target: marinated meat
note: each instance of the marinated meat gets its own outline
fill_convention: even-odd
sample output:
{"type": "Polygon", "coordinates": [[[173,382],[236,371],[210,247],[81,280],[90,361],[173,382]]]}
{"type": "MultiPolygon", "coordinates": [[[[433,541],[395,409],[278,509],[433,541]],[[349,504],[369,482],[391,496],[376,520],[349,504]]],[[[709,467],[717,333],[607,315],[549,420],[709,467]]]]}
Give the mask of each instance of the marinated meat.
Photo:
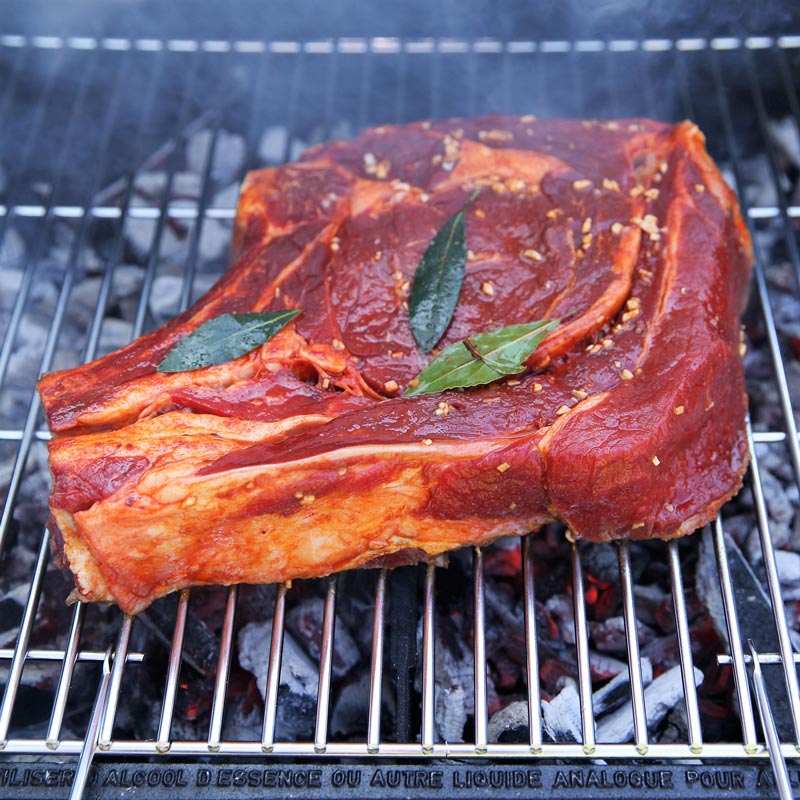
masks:
{"type": "Polygon", "coordinates": [[[115,601],[127,612],[137,612],[161,595],[189,585],[284,581],[375,563],[421,558],[563,520],[571,537],[592,540],[683,536],[708,521],[739,488],[747,460],[740,321],[752,258],[750,240],[733,195],[705,151],[703,136],[692,123],[539,121],[532,118],[491,117],[368,129],[353,141],[318,145],[296,163],[250,173],[243,186],[235,225],[233,266],[206,296],[162,328],[91,364],[43,376],[39,388],[54,437],[50,443],[52,528],[76,580],[75,599],[115,601]],[[459,302],[440,347],[493,327],[566,316],[529,359],[527,373],[482,387],[404,398],[402,392],[431,359],[415,347],[406,303],[416,268],[432,236],[480,188],[466,212],[468,260],[459,302]],[[282,310],[299,307],[303,313],[262,347],[225,364],[172,375],[156,367],[180,338],[221,313],[282,310]]]}

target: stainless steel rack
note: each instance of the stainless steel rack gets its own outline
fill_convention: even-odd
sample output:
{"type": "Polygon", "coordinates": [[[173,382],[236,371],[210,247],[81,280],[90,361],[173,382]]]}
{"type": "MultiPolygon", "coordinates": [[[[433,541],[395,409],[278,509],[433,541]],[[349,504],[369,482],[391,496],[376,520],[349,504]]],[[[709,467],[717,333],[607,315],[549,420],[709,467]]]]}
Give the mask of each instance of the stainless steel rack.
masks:
{"type": "Polygon", "coordinates": [[[115,737],[115,719],[126,701],[125,674],[149,655],[130,646],[137,620],[124,616],[108,649],[81,650],[88,609],[75,604],[63,647],[31,647],[48,562],[49,534],[43,532],[14,649],[0,652],[6,682],[0,705],[0,755],[52,755],[78,761],[74,793],[81,793],[93,755],[167,759],[202,757],[420,759],[647,759],[773,759],[782,797],[791,796],[784,759],[800,759],[800,697],[794,652],[786,619],[755,443],[782,444],[800,484],[800,439],[766,277],[769,264],[759,236],[766,225],[782,239],[796,278],[800,278],[796,223],[800,210],[779,188],[779,165],[767,124],[775,102],[799,125],[800,36],[668,40],[552,41],[349,39],[314,41],[211,41],[2,35],[0,41],[6,88],[0,91],[0,114],[4,119],[19,98],[19,84],[37,73],[23,142],[0,209],[0,240],[18,221],[33,226],[42,245],[29,255],[0,349],[0,389],[2,393],[13,346],[56,224],[68,220],[74,227],[47,336],[31,376],[29,401],[21,423],[0,430],[12,466],[0,524],[0,547],[5,543],[32,447],[48,438],[33,387],[34,374],[51,369],[87,239],[99,224],[111,231],[105,270],[82,348],[85,360],[96,355],[116,268],[124,261],[125,227],[134,219],[152,222],[152,238],[131,336],[139,335],[150,323],[148,308],[166,227],[176,220],[186,223],[189,239],[181,306],[192,301],[202,229],[207,220],[232,220],[234,207],[215,205],[214,156],[218,136],[233,114],[245,135],[248,168],[257,163],[257,138],[266,124],[282,123],[289,131],[283,157],[288,159],[294,130],[306,138],[329,135],[343,119],[355,130],[367,124],[463,114],[511,112],[586,116],[603,115],[690,116],[710,132],[710,146],[730,168],[756,241],[754,291],[767,340],[783,417],[780,427],[748,433],[752,463],[749,476],[779,652],[755,653],[741,635],[722,518],[711,527],[728,630],[729,652],[718,654],[733,669],[742,732],[737,741],[712,741],[705,736],[695,683],[678,543],[664,544],[662,554],[670,575],[688,724],[687,740],[669,745],[649,741],[628,545],[618,547],[634,728],[633,740],[621,745],[595,740],[581,545],[571,545],[576,647],[582,715],[582,742],[575,744],[549,743],[542,735],[531,541],[522,539],[528,678],[529,741],[512,745],[489,742],[486,681],[484,553],[473,555],[475,741],[456,745],[436,740],[434,723],[436,566],[424,568],[421,723],[414,742],[386,742],[381,733],[387,571],[376,572],[368,730],[363,742],[330,741],[328,731],[337,577],[330,578],[325,598],[316,725],[308,741],[277,741],[275,729],[287,588],[276,592],[262,736],[254,741],[225,741],[222,734],[234,642],[238,587],[225,589],[225,607],[207,737],[186,741],[172,735],[191,592],[180,593],[167,665],[158,730],[152,738],[136,740],[115,737]],[[61,663],[46,735],[31,739],[15,731],[14,718],[24,668],[36,661],[61,663]],[[102,661],[102,671],[84,739],[63,737],[62,727],[77,664],[102,661]],[[178,204],[172,192],[184,144],[200,127],[211,131],[199,198],[178,204]],[[94,119],[93,171],[77,190],[66,180],[71,160],[85,148],[85,116],[101,73],[112,76],[101,88],[100,119],[94,119]],[[770,724],[769,699],[763,690],[761,667],[783,671],[793,734],[781,741],[770,724]],[[743,150],[754,147],[766,156],[776,202],[749,204],[743,150]],[[148,204],[135,201],[136,176],[157,160],[167,177],[159,198],[148,204]],[[110,163],[134,94],[138,113],[122,179],[110,163]],[[52,172],[34,192],[27,177],[44,145],[55,146],[52,172]],[[52,112],[53,97],[66,90],[71,98],[60,112],[52,112]],[[751,698],[748,665],[754,673],[755,705],[751,698]],[[74,71],[67,90],[61,80],[67,69],[74,71]],[[174,108],[155,124],[165,103],[174,108]],[[306,108],[312,90],[316,111],[306,108]],[[564,84],[551,91],[555,76],[564,84]]]}

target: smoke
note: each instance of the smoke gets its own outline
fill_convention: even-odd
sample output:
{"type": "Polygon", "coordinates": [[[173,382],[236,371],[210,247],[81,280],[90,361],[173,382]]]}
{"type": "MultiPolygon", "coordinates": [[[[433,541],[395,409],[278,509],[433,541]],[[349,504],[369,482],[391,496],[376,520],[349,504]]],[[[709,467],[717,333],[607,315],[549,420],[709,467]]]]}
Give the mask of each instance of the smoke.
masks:
{"type": "MultiPolygon", "coordinates": [[[[133,154],[143,118],[149,139],[137,152],[153,152],[173,134],[182,109],[188,122],[215,110],[223,113],[225,126],[241,135],[258,135],[272,125],[289,125],[298,144],[351,135],[365,125],[460,115],[512,113],[565,117],[653,116],[671,121],[692,114],[704,128],[719,126],[719,116],[708,54],[681,54],[688,73],[678,72],[676,52],[582,52],[454,53],[335,55],[292,54],[271,56],[262,85],[257,55],[240,55],[232,43],[225,53],[204,52],[203,41],[309,41],[341,37],[387,37],[475,40],[490,36],[501,43],[690,37],[800,31],[800,4],[776,1],[712,3],[681,0],[524,1],[470,0],[298,0],[264,3],[259,0],[200,3],[193,0],[99,0],[54,4],[36,0],[9,0],[4,4],[3,33],[29,36],[110,38],[134,44],[129,52],[113,48],[37,47],[19,48],[0,44],[0,72],[7,112],[0,144],[0,170],[28,185],[43,185],[45,191],[25,202],[44,200],[50,176],[61,170],[62,203],[85,202],[102,134],[102,122],[112,98],[121,102],[111,149],[110,181],[138,165],[133,154]],[[137,39],[188,41],[197,52],[148,51],[135,44],[137,39]],[[78,101],[82,104],[68,164],[58,165],[69,117],[78,101]]],[[[721,54],[735,102],[748,92],[739,57],[721,54]]]]}
{"type": "Polygon", "coordinates": [[[777,35],[800,28],[800,8],[789,0],[728,0],[724,3],[698,0],[512,0],[374,0],[279,0],[267,4],[258,0],[230,0],[225,3],[202,3],[191,0],[78,0],[68,3],[53,3],[42,0],[5,0],[3,7],[5,32],[67,36],[116,36],[205,39],[307,39],[344,36],[387,36],[494,37],[506,39],[591,38],[627,38],[769,34],[777,35]]]}

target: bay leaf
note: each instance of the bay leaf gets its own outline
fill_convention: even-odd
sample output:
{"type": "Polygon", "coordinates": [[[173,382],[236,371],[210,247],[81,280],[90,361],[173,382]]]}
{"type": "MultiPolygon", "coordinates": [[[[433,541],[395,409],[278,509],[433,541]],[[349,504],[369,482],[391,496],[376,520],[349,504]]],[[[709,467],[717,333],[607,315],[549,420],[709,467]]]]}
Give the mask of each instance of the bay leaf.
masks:
{"type": "Polygon", "coordinates": [[[471,336],[467,339],[450,345],[437,355],[417,377],[417,384],[408,388],[403,394],[407,397],[443,391],[447,389],[462,388],[488,384],[505,376],[517,374],[525,370],[525,362],[533,353],[546,336],[559,324],[560,319],[554,319],[520,324],[492,330],[471,336]]]}
{"type": "Polygon", "coordinates": [[[288,309],[283,311],[234,314],[226,313],[207,321],[176,343],[157,368],[159,372],[170,373],[195,370],[229,361],[239,357],[262,345],[301,313],[301,309],[288,309]]]}
{"type": "Polygon", "coordinates": [[[431,240],[415,273],[409,300],[409,317],[413,335],[421,351],[428,354],[441,338],[451,321],[460,293],[465,272],[467,255],[465,215],[469,205],[479,194],[475,191],[467,204],[447,221],[431,240]]]}

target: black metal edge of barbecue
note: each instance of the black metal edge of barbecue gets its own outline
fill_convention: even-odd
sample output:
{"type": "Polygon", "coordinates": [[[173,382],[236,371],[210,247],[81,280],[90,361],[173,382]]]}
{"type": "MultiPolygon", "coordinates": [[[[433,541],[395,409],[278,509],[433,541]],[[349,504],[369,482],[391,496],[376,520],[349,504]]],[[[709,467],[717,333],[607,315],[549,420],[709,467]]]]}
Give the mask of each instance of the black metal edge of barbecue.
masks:
{"type": "MultiPolygon", "coordinates": [[[[170,761],[98,760],[92,768],[85,794],[86,800],[146,799],[161,800],[236,798],[307,798],[311,800],[349,800],[366,796],[384,798],[439,798],[534,797],[567,798],[571,800],[690,798],[706,795],[757,800],[775,797],[775,781],[767,759],[747,761],[701,760],[681,762],[625,761],[598,761],[591,763],[495,760],[429,761],[340,760],[318,759],[310,760],[295,759],[278,762],[241,760],[170,761]]],[[[8,800],[56,800],[67,797],[75,770],[73,762],[26,760],[0,766],[0,795],[8,800]]],[[[789,770],[792,788],[800,788],[800,764],[794,763],[789,770]]]]}

